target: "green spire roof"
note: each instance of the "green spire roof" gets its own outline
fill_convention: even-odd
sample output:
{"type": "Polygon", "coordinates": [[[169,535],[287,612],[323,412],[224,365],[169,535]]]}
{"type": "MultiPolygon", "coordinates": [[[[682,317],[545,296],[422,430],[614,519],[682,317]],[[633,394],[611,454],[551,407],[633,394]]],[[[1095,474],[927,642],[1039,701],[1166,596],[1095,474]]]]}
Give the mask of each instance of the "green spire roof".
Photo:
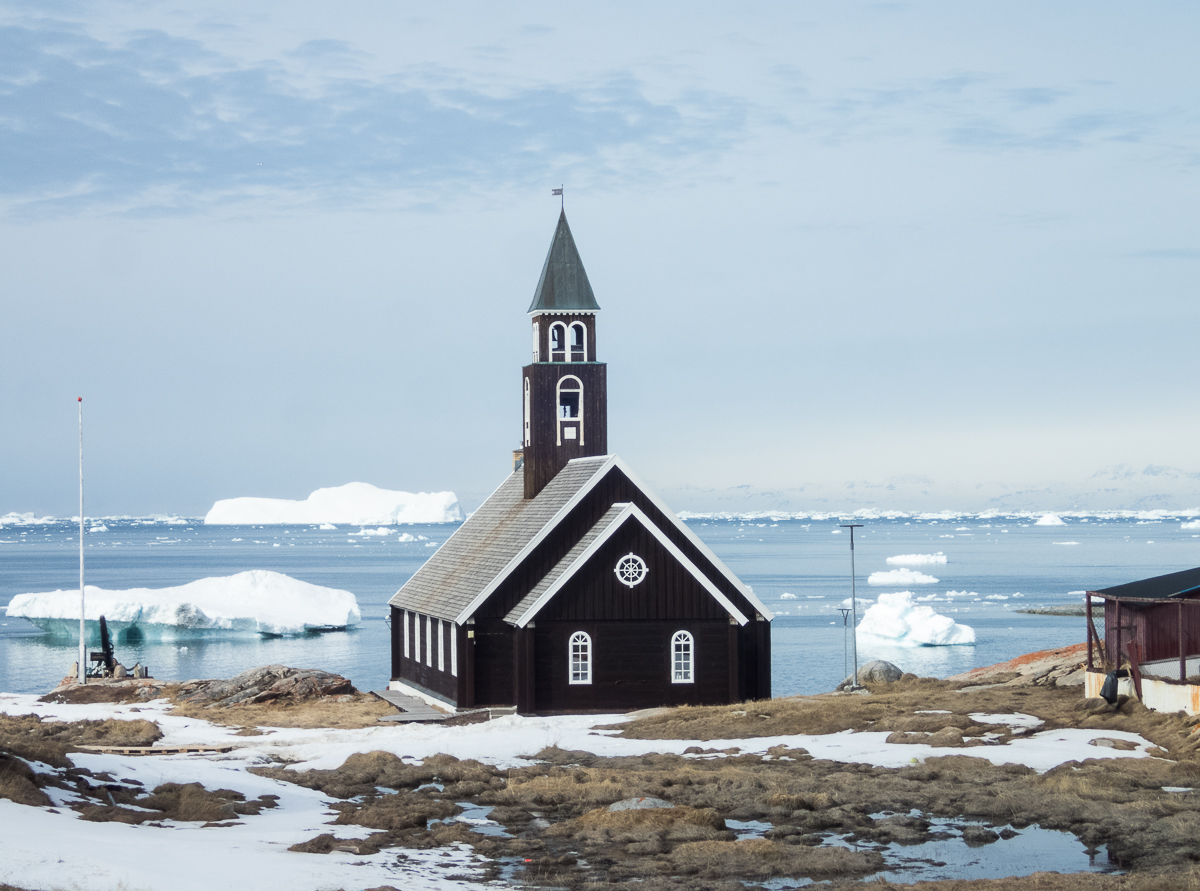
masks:
{"type": "Polygon", "coordinates": [[[555,313],[594,312],[600,309],[596,301],[570,230],[564,211],[560,215],[555,233],[528,313],[555,313]]]}

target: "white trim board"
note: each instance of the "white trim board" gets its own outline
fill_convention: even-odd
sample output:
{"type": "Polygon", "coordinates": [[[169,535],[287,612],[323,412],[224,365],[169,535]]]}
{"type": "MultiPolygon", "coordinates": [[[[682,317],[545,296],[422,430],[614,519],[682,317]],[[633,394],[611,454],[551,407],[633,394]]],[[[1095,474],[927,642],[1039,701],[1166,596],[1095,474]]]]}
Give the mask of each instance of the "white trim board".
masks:
{"type": "Polygon", "coordinates": [[[537,599],[516,622],[517,627],[524,628],[535,618],[538,613],[618,530],[630,518],[636,519],[722,606],[740,625],[745,626],[749,620],[669,538],[642,510],[632,503],[627,503],[619,514],[609,523],[607,527],[537,599]]]}

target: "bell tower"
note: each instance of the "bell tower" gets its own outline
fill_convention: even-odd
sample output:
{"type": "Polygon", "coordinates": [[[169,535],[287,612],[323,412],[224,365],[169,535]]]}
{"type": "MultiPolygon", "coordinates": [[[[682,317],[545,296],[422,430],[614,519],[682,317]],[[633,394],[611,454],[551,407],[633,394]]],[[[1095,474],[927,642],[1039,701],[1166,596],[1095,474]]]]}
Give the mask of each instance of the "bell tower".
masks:
{"type": "Polygon", "coordinates": [[[606,392],[606,365],[597,361],[596,326],[597,304],[565,216],[562,211],[529,311],[532,321],[532,362],[523,369],[523,408],[524,498],[534,498],[572,458],[607,455],[606,392]]]}

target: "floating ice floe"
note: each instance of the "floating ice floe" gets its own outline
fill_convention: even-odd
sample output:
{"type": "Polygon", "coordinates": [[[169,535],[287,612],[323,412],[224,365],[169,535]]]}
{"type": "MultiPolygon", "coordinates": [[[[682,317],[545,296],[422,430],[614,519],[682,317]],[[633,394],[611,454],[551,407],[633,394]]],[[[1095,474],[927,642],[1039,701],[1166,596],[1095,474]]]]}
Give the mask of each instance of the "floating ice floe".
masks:
{"type": "Polygon", "coordinates": [[[1061,526],[1066,525],[1064,521],[1056,515],[1052,513],[1046,513],[1037,520],[1033,525],[1042,526],[1061,526]]]}
{"type": "Polygon", "coordinates": [[[948,562],[947,557],[941,552],[934,554],[917,554],[899,555],[887,558],[886,563],[890,565],[912,566],[917,565],[944,564],[948,562]]]}
{"type": "Polygon", "coordinates": [[[455,522],[463,518],[454,492],[414,493],[381,489],[367,483],[353,482],[342,486],[318,489],[303,501],[270,498],[246,497],[218,500],[203,521],[210,525],[345,524],[357,525],[455,522]]]}
{"type": "Polygon", "coordinates": [[[937,583],[939,579],[919,571],[906,568],[873,572],[868,576],[868,585],[898,585],[931,584],[937,583]]]}
{"type": "MultiPolygon", "coordinates": [[[[100,617],[104,615],[109,629],[120,641],[129,642],[144,638],[179,639],[216,635],[286,635],[317,631],[338,630],[357,625],[362,617],[354,595],[347,591],[318,586],[269,570],[252,570],[225,577],[206,578],[180,586],[154,589],[105,590],[88,585],[85,598],[89,635],[93,633],[100,617]]],[[[24,618],[50,633],[78,637],[79,611],[79,591],[60,591],[20,594],[13,598],[7,609],[7,616],[24,618]]]]}
{"type": "Polygon", "coordinates": [[[1181,522],[1181,529],[1200,529],[1200,519],[1181,522]]]}
{"type": "Polygon", "coordinates": [[[857,637],[860,642],[905,647],[963,645],[976,643],[974,628],[956,623],[951,619],[934,611],[931,607],[914,602],[914,594],[906,591],[880,594],[877,603],[867,610],[857,629],[857,637]]]}
{"type": "Polygon", "coordinates": [[[788,592],[784,592],[780,597],[780,599],[785,600],[795,600],[797,595],[788,592]]]}

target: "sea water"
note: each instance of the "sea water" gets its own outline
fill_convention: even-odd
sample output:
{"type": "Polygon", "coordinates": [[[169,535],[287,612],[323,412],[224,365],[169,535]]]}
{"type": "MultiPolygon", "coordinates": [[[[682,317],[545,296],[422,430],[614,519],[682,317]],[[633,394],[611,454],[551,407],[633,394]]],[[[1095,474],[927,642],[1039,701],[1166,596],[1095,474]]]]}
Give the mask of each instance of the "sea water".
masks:
{"type": "MultiPolygon", "coordinates": [[[[875,646],[858,649],[859,663],[880,657],[918,675],[944,677],[1028,652],[1085,641],[1084,618],[1021,614],[1018,609],[1081,603],[1083,591],[1200,565],[1200,536],[1176,520],[1076,519],[1063,526],[1036,526],[1029,518],[871,519],[855,532],[855,562],[859,616],[880,593],[898,587],[868,585],[869,574],[889,569],[888,556],[944,553],[948,563],[915,567],[938,582],[904,586],[937,611],[976,629],[976,644],[967,646],[903,648],[875,646]]],[[[222,677],[271,662],[343,673],[362,689],[381,689],[388,680],[390,662],[387,600],[457,528],[457,523],[393,527],[387,535],[362,535],[359,527],[215,526],[175,520],[104,520],[103,529],[85,535],[86,582],[107,589],[172,586],[251,569],[270,569],[318,585],[352,591],[363,614],[361,626],[347,631],[279,638],[154,641],[120,645],[116,657],[127,666],[140,661],[159,679],[222,677]]],[[[733,519],[689,519],[689,525],[777,616],[771,629],[774,695],[829,691],[847,675],[852,649],[839,607],[851,594],[850,541],[838,520],[733,519]]],[[[17,594],[78,587],[78,528],[67,522],[0,526],[0,608],[17,594]]],[[[29,623],[0,613],[0,691],[46,692],[67,673],[78,652],[73,639],[47,635],[29,623]]]]}

